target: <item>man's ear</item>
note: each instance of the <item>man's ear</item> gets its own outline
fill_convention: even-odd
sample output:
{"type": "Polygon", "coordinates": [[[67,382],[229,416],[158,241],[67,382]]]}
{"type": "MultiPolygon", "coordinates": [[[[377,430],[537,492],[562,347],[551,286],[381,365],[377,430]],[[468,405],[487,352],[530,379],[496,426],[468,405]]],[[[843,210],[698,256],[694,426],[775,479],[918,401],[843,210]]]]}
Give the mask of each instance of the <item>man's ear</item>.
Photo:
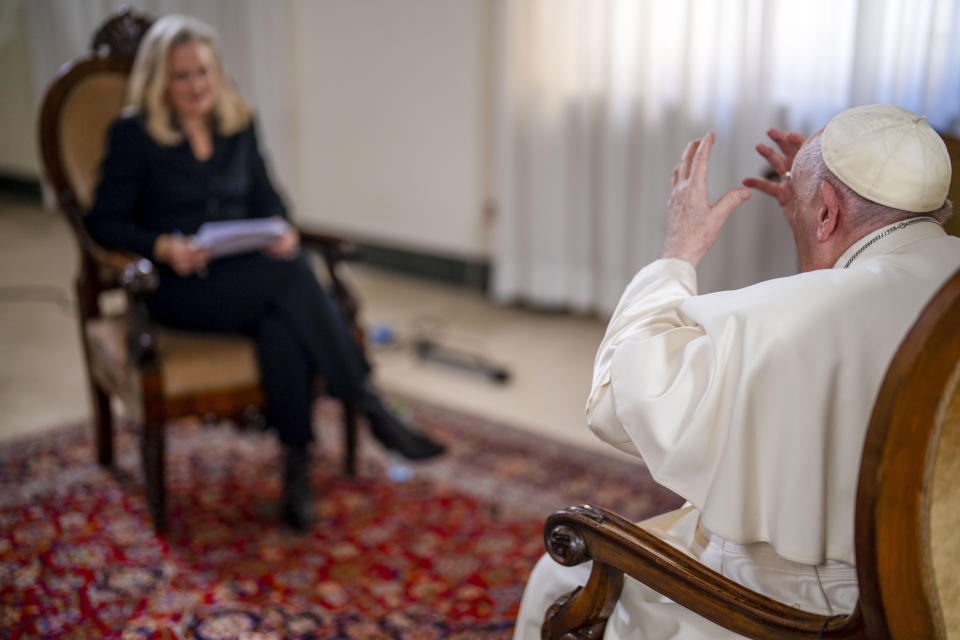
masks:
{"type": "Polygon", "coordinates": [[[840,212],[839,198],[833,187],[828,182],[824,181],[821,184],[821,192],[823,204],[817,213],[816,228],[816,234],[818,242],[825,242],[829,240],[837,230],[840,212]]]}

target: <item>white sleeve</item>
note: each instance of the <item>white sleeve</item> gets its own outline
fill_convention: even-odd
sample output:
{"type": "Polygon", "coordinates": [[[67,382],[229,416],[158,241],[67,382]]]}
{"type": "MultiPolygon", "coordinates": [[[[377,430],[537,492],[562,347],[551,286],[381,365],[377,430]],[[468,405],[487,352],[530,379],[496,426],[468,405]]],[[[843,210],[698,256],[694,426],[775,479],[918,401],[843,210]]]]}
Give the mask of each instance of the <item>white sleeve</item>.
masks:
{"type": "Polygon", "coordinates": [[[595,359],[592,389],[586,407],[587,423],[598,437],[621,450],[634,455],[640,455],[635,443],[617,415],[612,380],[614,357],[625,345],[645,341],[645,352],[657,354],[657,358],[650,358],[648,364],[662,371],[663,381],[656,386],[660,387],[682,367],[676,360],[683,358],[685,344],[705,335],[704,331],[680,313],[681,304],[696,293],[696,271],[689,262],[671,259],[655,261],[640,271],[627,287],[612,317],[595,359]]]}

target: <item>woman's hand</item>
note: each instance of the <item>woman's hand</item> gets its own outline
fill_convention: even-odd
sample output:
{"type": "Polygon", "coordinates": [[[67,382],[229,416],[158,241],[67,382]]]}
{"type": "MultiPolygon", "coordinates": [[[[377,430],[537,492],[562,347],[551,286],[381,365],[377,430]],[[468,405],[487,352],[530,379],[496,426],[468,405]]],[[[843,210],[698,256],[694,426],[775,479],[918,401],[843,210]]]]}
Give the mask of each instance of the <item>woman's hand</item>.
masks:
{"type": "Polygon", "coordinates": [[[297,251],[300,245],[300,235],[297,229],[291,226],[284,235],[278,238],[264,250],[264,253],[272,257],[286,259],[294,255],[297,251]]]}
{"type": "Polygon", "coordinates": [[[183,277],[193,274],[205,268],[211,259],[210,250],[195,247],[189,239],[181,235],[162,234],[157,239],[154,246],[154,256],[156,260],[169,264],[177,274],[183,277]]]}

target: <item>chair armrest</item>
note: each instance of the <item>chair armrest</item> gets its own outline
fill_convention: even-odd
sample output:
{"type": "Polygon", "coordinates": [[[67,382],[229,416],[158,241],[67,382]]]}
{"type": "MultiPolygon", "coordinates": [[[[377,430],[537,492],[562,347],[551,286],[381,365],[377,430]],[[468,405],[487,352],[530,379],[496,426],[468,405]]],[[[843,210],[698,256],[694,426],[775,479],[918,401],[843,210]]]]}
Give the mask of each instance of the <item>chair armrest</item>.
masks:
{"type": "Polygon", "coordinates": [[[158,354],[156,348],[156,333],[147,308],[146,299],[159,286],[159,278],[152,261],[133,253],[107,250],[88,237],[84,237],[84,249],[86,255],[92,263],[91,268],[98,273],[95,277],[96,284],[91,295],[94,299],[89,301],[88,315],[99,315],[99,311],[91,312],[99,306],[95,299],[100,292],[118,285],[126,292],[128,305],[127,342],[129,362],[142,370],[158,365],[158,354]]]}
{"type": "Polygon", "coordinates": [[[112,288],[118,284],[120,276],[129,265],[144,258],[138,255],[128,252],[109,250],[94,242],[88,237],[84,237],[84,251],[101,273],[109,276],[109,280],[105,282],[99,281],[100,289],[112,288]]]}
{"type": "Polygon", "coordinates": [[[586,505],[558,510],[547,519],[544,529],[545,546],[552,559],[566,566],[573,566],[592,559],[594,563],[588,584],[563,602],[551,607],[543,626],[543,638],[559,638],[570,632],[578,636],[588,631],[592,636],[601,630],[613,607],[602,605],[614,590],[614,600],[619,596],[619,588],[614,581],[626,574],[650,587],[680,605],[721,626],[748,637],[770,639],[865,638],[859,608],[847,617],[827,617],[796,609],[759,594],[715,572],[646,530],[610,511],[586,505]]]}
{"type": "Polygon", "coordinates": [[[159,284],[159,277],[152,262],[142,257],[126,263],[118,281],[127,294],[129,315],[127,332],[128,357],[131,363],[142,371],[159,366],[159,355],[157,349],[156,331],[150,316],[146,301],[147,296],[155,291],[159,284]]]}
{"type": "Polygon", "coordinates": [[[357,246],[345,238],[336,235],[303,229],[299,229],[302,244],[319,251],[327,258],[336,262],[346,260],[355,259],[359,253],[357,246]]]}

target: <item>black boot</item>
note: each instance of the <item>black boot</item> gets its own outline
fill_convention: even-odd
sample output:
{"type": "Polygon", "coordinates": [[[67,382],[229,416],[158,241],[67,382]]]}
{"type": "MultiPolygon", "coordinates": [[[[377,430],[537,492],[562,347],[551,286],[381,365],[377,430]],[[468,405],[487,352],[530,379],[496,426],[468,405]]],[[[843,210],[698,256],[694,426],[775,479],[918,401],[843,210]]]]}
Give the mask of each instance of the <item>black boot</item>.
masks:
{"type": "Polygon", "coordinates": [[[311,527],[314,519],[312,500],[309,478],[310,456],[308,445],[297,447],[284,446],[284,480],[283,513],[284,519],[289,526],[298,531],[306,531],[311,527]]]}
{"type": "Polygon", "coordinates": [[[369,389],[358,399],[356,406],[367,416],[373,436],[387,449],[396,451],[408,459],[415,460],[425,459],[442,454],[445,450],[445,446],[430,439],[426,435],[415,430],[404,422],[384,405],[375,391],[369,389]]]}

